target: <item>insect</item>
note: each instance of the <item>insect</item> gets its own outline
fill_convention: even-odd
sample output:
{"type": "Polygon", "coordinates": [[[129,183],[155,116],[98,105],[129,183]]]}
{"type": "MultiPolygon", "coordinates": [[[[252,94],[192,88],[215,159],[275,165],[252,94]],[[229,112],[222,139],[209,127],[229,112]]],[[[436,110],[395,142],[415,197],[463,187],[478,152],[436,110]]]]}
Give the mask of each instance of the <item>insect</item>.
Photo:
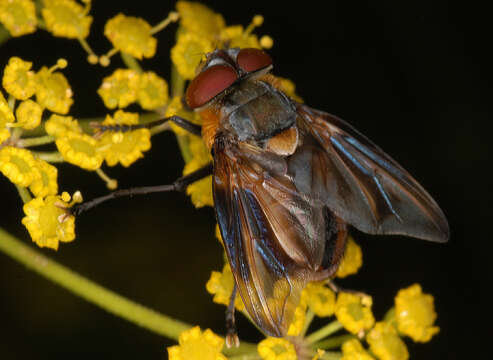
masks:
{"type": "MultiPolygon", "coordinates": [[[[122,190],[102,198],[106,199],[131,194],[184,189],[191,182],[212,172],[215,210],[229,262],[239,293],[251,318],[261,330],[272,336],[282,336],[286,334],[303,289],[309,281],[329,279],[336,271],[344,253],[349,225],[369,234],[399,234],[436,242],[447,242],[449,235],[447,220],[436,202],[401,166],[368,139],[343,120],[295,101],[286,95],[271,72],[273,65],[271,57],[262,50],[250,48],[217,49],[208,55],[186,91],[186,100],[190,108],[200,113],[203,120],[201,133],[213,156],[213,166],[201,170],[170,185],[139,190],[122,190]]],[[[182,118],[174,117],[168,119],[196,133],[200,130],[182,118]]]]}

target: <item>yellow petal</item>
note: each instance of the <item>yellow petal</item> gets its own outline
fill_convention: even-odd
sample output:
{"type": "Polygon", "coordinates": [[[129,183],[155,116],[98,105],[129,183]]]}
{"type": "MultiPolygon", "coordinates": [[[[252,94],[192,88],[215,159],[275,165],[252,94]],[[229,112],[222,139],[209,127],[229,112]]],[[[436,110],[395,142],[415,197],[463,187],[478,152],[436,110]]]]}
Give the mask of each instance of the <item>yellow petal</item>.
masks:
{"type": "Polygon", "coordinates": [[[29,0],[2,0],[0,3],[0,21],[10,33],[14,37],[20,36],[34,32],[36,29],[37,22],[35,5],[33,1],[29,0]]]}

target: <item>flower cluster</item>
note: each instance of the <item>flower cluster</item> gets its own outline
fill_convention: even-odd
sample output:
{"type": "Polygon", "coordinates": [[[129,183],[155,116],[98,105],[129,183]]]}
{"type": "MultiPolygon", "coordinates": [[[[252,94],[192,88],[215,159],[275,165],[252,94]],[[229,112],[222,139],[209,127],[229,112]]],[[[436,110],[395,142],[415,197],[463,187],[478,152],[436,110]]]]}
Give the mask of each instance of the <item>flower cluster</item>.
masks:
{"type": "MultiPolygon", "coordinates": [[[[288,335],[295,338],[278,339],[267,338],[258,344],[258,352],[262,359],[296,359],[307,353],[315,359],[318,344],[310,335],[304,336],[314,316],[333,319],[326,327],[328,335],[342,328],[354,336],[341,344],[343,360],[360,359],[407,359],[409,355],[402,336],[407,336],[418,342],[428,342],[439,330],[434,324],[436,317],[432,295],[423,294],[420,286],[415,284],[405,289],[400,290],[395,298],[395,307],[390,310],[384,320],[377,322],[372,312],[372,298],[365,294],[341,291],[336,293],[324,282],[314,282],[308,284],[303,291],[291,325],[288,330],[288,335]],[[369,346],[366,350],[361,342],[364,338],[369,346]],[[306,337],[300,343],[299,337],[306,337]],[[306,350],[312,346],[312,351],[306,350]]],[[[227,306],[235,283],[229,265],[225,264],[221,273],[213,271],[206,285],[207,291],[213,295],[213,301],[227,306]]],[[[335,277],[342,278],[357,272],[362,265],[362,252],[360,246],[349,236],[346,251],[335,277]]],[[[238,295],[235,300],[236,309],[246,314],[242,299],[238,295]]],[[[217,227],[216,235],[222,243],[221,236],[217,227]]]]}
{"type": "MultiPolygon", "coordinates": [[[[189,133],[173,124],[163,124],[153,127],[145,123],[176,115],[200,126],[202,120],[198,113],[191,111],[183,101],[184,84],[196,75],[197,68],[207,53],[218,47],[240,47],[271,48],[274,41],[268,36],[259,37],[252,31],[263,23],[262,15],[255,15],[248,26],[227,25],[223,16],[196,2],[178,1],[174,10],[161,22],[153,27],[144,19],[120,13],[107,21],[103,32],[112,48],[100,57],[93,52],[86,40],[93,20],[90,0],[0,0],[0,22],[12,37],[22,36],[42,29],[57,37],[76,39],[87,53],[89,63],[109,66],[111,57],[119,52],[127,67],[115,69],[102,79],[97,93],[108,110],[95,125],[69,114],[74,101],[73,92],[67,77],[60,71],[68,66],[67,60],[59,59],[54,66],[33,67],[33,63],[14,56],[4,68],[0,93],[0,172],[15,185],[24,203],[22,222],[37,246],[57,249],[60,242],[69,242],[75,239],[75,220],[70,208],[83,201],[79,191],[70,196],[67,192],[59,192],[57,163],[66,162],[99,175],[111,190],[117,187],[117,181],[108,177],[102,170],[103,165],[129,167],[151,148],[151,135],[170,129],[175,133],[185,163],[182,174],[188,174],[211,163],[212,157],[202,138],[189,133]],[[171,84],[154,72],[142,70],[139,60],[155,56],[157,45],[156,33],[175,21],[179,25],[176,41],[170,52],[173,67],[171,84]],[[125,109],[132,104],[143,111],[131,112],[125,109]],[[39,151],[39,145],[52,146],[52,151],[39,151]]],[[[347,291],[335,291],[331,282],[312,282],[301,291],[300,301],[290,309],[294,315],[285,339],[265,337],[255,349],[261,359],[322,359],[330,357],[326,350],[340,348],[342,352],[334,354],[342,359],[407,359],[409,355],[403,337],[408,337],[417,342],[428,342],[438,331],[432,295],[424,294],[419,284],[398,291],[394,306],[383,319],[377,320],[372,312],[372,298],[368,295],[347,291]],[[315,317],[326,324],[307,335],[315,317]]],[[[167,348],[170,359],[225,359],[223,339],[211,331],[194,327],[179,335],[178,345],[167,348]]],[[[229,265],[225,264],[221,271],[213,271],[205,287],[216,303],[228,306],[234,287],[234,278],[229,265]]],[[[362,265],[362,250],[353,238],[349,237],[344,256],[334,277],[341,278],[356,274],[362,265]]],[[[195,207],[213,206],[211,176],[188,185],[186,191],[195,207]]],[[[301,102],[295,91],[294,83],[285,78],[271,77],[288,96],[301,102]]],[[[237,296],[234,304],[237,311],[248,315],[241,297],[237,296]]],[[[275,295],[287,287],[282,284],[274,289],[271,301],[279,301],[275,295]]]]}
{"type": "Polygon", "coordinates": [[[22,221],[30,233],[32,240],[42,247],[57,249],[59,241],[67,242],[75,239],[74,228],[74,218],[70,214],[68,210],[74,203],[82,201],[79,193],[70,203],[70,196],[66,193],[58,196],[57,168],[44,159],[42,155],[27,149],[32,139],[22,138],[24,132],[39,127],[42,120],[42,115],[45,110],[60,114],[67,113],[72,103],[72,92],[69,84],[64,75],[56,70],[67,66],[65,59],[60,59],[57,64],[49,69],[45,67],[36,72],[32,70],[32,63],[17,57],[12,57],[5,68],[2,80],[3,89],[9,94],[7,100],[0,90],[0,172],[16,185],[25,202],[24,208],[25,216],[22,221]],[[36,100],[31,99],[34,95],[36,100]]]}

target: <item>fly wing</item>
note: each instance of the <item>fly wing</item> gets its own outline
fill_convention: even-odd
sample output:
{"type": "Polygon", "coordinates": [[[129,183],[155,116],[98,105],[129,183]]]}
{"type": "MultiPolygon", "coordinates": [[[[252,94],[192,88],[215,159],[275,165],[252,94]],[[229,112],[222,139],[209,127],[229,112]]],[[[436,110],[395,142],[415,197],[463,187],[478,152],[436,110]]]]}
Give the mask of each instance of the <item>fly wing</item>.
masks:
{"type": "MultiPolygon", "coordinates": [[[[304,162],[324,161],[326,171],[324,174],[316,173],[310,177],[293,175],[298,188],[324,200],[329,209],[346,222],[364,232],[374,234],[400,234],[437,242],[447,242],[449,235],[449,227],[443,212],[432,198],[412,176],[377,146],[347,123],[332,115],[298,104],[298,113],[306,129],[325,152],[325,156],[308,156],[300,151],[292,157],[290,169],[294,169],[304,162]]],[[[316,170],[317,166],[310,166],[316,170]]]]}
{"type": "Polygon", "coordinates": [[[289,327],[302,290],[308,281],[313,280],[312,276],[319,268],[322,262],[326,234],[323,202],[314,203],[300,195],[287,173],[287,163],[282,157],[242,143],[234,144],[217,137],[214,146],[214,164],[213,187],[216,214],[231,268],[238,286],[238,290],[251,317],[258,326],[270,335],[283,336],[289,327]]]}

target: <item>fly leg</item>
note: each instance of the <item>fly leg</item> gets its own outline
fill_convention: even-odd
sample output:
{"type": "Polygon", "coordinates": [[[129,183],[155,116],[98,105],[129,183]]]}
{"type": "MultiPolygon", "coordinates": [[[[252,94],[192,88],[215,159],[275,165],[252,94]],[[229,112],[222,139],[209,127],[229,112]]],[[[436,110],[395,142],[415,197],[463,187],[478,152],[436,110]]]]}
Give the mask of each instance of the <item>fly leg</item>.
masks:
{"type": "Polygon", "coordinates": [[[94,122],[91,123],[91,127],[95,128],[99,133],[103,133],[108,131],[121,132],[126,132],[139,129],[148,128],[146,129],[156,128],[159,126],[169,126],[169,122],[172,122],[176,125],[192,134],[199,136],[201,135],[201,126],[193,123],[185,119],[175,115],[160,119],[143,124],[127,125],[104,125],[100,123],[94,122]]]}
{"type": "Polygon", "coordinates": [[[333,279],[327,279],[326,282],[330,289],[337,293],[341,292],[350,293],[361,297],[363,303],[370,302],[371,302],[371,298],[370,295],[360,291],[349,289],[341,287],[335,283],[333,279]]]}
{"type": "Polygon", "coordinates": [[[181,192],[185,191],[188,185],[207,176],[212,174],[213,165],[210,164],[178,179],[171,184],[163,185],[140,187],[118,190],[110,193],[104,196],[98,197],[86,202],[79,204],[73,206],[70,210],[73,215],[79,215],[84,212],[95,207],[104,202],[121,197],[155,193],[162,192],[177,191],[181,192]]]}
{"type": "Polygon", "coordinates": [[[226,329],[227,333],[226,338],[226,345],[229,349],[233,346],[238,347],[240,343],[237,333],[235,322],[235,301],[237,290],[237,286],[235,282],[230,299],[230,301],[226,311],[226,329]]]}

